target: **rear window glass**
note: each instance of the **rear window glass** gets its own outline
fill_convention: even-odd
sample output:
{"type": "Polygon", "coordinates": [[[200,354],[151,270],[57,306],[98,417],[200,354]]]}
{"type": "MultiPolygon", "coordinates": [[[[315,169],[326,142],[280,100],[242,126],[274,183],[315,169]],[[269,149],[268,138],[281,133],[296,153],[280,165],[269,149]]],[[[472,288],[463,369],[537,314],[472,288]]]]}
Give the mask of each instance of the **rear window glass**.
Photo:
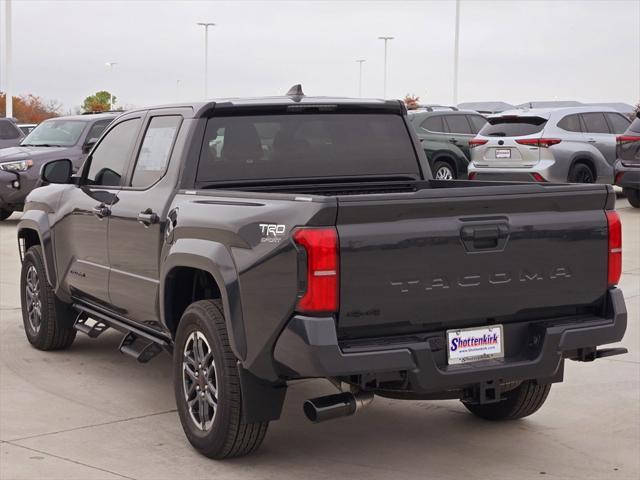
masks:
{"type": "Polygon", "coordinates": [[[507,137],[524,136],[537,133],[543,130],[547,120],[541,117],[529,116],[503,116],[499,117],[493,117],[488,119],[488,123],[480,130],[479,135],[486,136],[507,137]]]}
{"type": "Polygon", "coordinates": [[[431,132],[439,132],[441,133],[446,131],[446,130],[443,124],[443,116],[439,115],[437,116],[433,116],[426,119],[421,125],[421,127],[431,132]]]}
{"type": "Polygon", "coordinates": [[[574,132],[582,132],[579,115],[574,114],[563,117],[557,126],[567,131],[574,132]]]}
{"type": "Polygon", "coordinates": [[[411,138],[401,116],[386,114],[291,114],[276,115],[212,117],[208,121],[197,174],[197,182],[209,182],[347,176],[386,175],[404,175],[419,176],[419,169],[411,138]]]}
{"type": "Polygon", "coordinates": [[[636,118],[631,124],[629,127],[629,130],[634,131],[632,132],[640,133],[640,118],[636,118]]]}
{"type": "Polygon", "coordinates": [[[470,122],[472,126],[472,130],[474,134],[477,134],[487,122],[486,118],[478,115],[468,115],[467,117],[470,122]]]}

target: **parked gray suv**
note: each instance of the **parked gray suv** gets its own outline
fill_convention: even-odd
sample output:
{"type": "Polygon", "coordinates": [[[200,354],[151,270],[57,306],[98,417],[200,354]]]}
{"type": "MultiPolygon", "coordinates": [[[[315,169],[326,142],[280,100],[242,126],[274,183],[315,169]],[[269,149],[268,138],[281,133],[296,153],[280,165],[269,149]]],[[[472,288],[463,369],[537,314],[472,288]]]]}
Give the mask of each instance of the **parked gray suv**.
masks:
{"type": "Polygon", "coordinates": [[[605,107],[570,107],[572,108],[512,110],[488,117],[488,122],[471,142],[472,161],[469,167],[469,179],[506,180],[571,183],[614,183],[613,166],[616,159],[616,137],[626,130],[630,122],[626,117],[613,109],[605,107]]]}
{"type": "Polygon", "coordinates": [[[72,162],[74,171],[80,167],[91,149],[106,128],[117,115],[112,113],[52,118],[39,124],[17,147],[7,148],[0,150],[0,221],[9,217],[13,212],[22,210],[27,194],[41,185],[39,174],[41,166],[47,161],[66,158],[72,162]]]}

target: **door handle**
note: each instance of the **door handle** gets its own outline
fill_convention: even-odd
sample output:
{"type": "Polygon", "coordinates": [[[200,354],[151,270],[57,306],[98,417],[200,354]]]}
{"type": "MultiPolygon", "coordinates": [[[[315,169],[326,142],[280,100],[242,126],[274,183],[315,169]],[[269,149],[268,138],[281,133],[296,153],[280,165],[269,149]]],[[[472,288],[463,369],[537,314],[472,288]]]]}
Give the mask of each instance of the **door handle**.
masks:
{"type": "Polygon", "coordinates": [[[455,138],[450,138],[449,141],[451,143],[455,143],[453,144],[457,143],[457,139],[455,138]]]}
{"type": "Polygon", "coordinates": [[[100,203],[100,204],[94,207],[93,207],[92,211],[95,216],[100,219],[104,218],[110,215],[111,211],[104,203],[100,203]]]}
{"type": "Polygon", "coordinates": [[[155,213],[149,208],[144,211],[139,213],[137,217],[138,222],[142,224],[146,227],[150,226],[151,224],[155,224],[159,222],[159,216],[155,213]]]}
{"type": "Polygon", "coordinates": [[[593,138],[589,138],[588,141],[588,143],[596,143],[597,141],[597,140],[593,138]]]}

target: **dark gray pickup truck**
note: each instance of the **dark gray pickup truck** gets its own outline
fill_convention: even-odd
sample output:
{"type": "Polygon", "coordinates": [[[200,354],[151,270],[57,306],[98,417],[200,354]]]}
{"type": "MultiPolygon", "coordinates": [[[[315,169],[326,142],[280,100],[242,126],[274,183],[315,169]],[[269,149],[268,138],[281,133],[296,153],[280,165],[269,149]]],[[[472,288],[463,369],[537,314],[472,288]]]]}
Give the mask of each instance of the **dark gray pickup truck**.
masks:
{"type": "Polygon", "coordinates": [[[30,193],[18,229],[22,266],[21,289],[24,324],[28,341],[41,350],[69,348],[78,330],[95,338],[109,327],[124,333],[119,350],[145,362],[164,350],[173,353],[175,394],[180,421],[191,444],[204,454],[217,459],[251,453],[262,443],[269,422],[280,417],[288,382],[304,378],[327,378],[339,389],[337,394],[306,400],[303,411],[314,423],[354,413],[377,396],[401,399],[460,399],[472,413],[490,420],[516,419],[532,414],[544,403],[552,383],[562,381],[565,359],[586,361],[626,352],[621,348],[597,348],[623,339],[627,318],[622,292],[616,287],[621,271],[621,230],[611,187],[600,185],[555,185],[432,180],[427,161],[400,102],[306,96],[294,88],[287,96],[160,107],[127,112],[109,126],[76,176],[68,160],[47,162],[40,175],[47,185],[30,193]]]}

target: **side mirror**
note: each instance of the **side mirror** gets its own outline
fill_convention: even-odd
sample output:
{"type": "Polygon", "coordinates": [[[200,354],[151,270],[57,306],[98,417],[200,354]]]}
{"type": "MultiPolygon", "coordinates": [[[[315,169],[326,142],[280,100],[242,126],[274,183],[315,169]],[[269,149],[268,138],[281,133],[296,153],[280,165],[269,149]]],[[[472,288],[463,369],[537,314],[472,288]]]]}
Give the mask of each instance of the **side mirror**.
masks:
{"type": "Polygon", "coordinates": [[[68,159],[61,159],[48,162],[43,165],[40,172],[40,178],[43,183],[64,184],[72,183],[71,178],[73,171],[73,167],[72,162],[68,159]]]}
{"type": "Polygon", "coordinates": [[[98,140],[98,138],[92,138],[88,140],[87,140],[82,149],[83,151],[83,153],[89,153],[98,140]]]}

